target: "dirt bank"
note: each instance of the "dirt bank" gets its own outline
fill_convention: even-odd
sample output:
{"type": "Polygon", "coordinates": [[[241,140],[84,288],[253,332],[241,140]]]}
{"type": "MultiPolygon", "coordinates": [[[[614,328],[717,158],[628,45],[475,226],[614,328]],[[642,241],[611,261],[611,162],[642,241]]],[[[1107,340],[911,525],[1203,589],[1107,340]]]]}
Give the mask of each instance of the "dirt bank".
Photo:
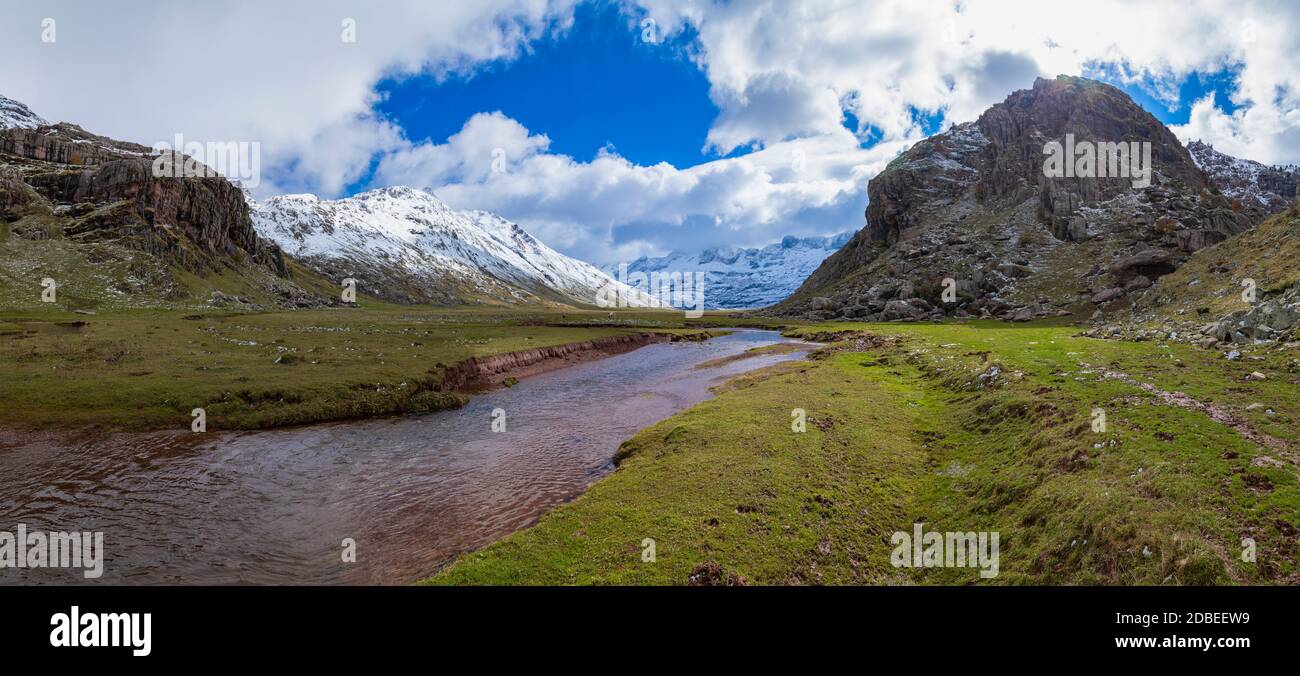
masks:
{"type": "Polygon", "coordinates": [[[440,388],[442,392],[457,391],[474,392],[505,385],[508,379],[516,380],[562,368],[570,365],[625,353],[652,343],[704,340],[713,337],[715,333],[675,334],[648,332],[644,333],[613,336],[578,342],[472,358],[446,368],[440,388]]]}

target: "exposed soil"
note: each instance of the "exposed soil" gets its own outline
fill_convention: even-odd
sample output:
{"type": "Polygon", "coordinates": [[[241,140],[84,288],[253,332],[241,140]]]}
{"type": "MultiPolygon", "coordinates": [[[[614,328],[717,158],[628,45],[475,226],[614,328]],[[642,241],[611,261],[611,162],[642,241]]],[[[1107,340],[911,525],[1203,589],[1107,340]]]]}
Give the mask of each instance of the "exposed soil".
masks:
{"type": "Polygon", "coordinates": [[[647,332],[645,333],[606,337],[592,340],[473,358],[458,363],[445,369],[440,389],[444,392],[452,391],[479,392],[503,386],[523,378],[559,369],[571,365],[625,353],[653,343],[706,339],[708,334],[684,335],[647,332]]]}
{"type": "Polygon", "coordinates": [[[1218,423],[1232,428],[1248,440],[1277,452],[1294,464],[1300,465],[1300,458],[1288,450],[1288,444],[1283,440],[1256,430],[1244,419],[1219,406],[1199,401],[1182,392],[1168,392],[1148,383],[1141,382],[1124,373],[1107,370],[1101,371],[1105,378],[1118,380],[1139,388],[1157,397],[1162,403],[1202,413],[1218,423]]]}

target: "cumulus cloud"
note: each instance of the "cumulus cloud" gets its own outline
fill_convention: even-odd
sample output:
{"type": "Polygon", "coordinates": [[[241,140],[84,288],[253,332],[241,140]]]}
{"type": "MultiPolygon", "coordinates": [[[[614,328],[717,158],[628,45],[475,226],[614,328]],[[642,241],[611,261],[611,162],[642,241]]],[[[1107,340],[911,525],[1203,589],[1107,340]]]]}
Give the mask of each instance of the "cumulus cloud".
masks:
{"type": "Polygon", "coordinates": [[[822,135],[775,143],[755,152],[680,169],[664,163],[644,167],[606,150],[588,162],[548,152],[549,140],[500,113],[477,114],[445,143],[406,144],[383,158],[376,169],[376,184],[405,184],[430,187],[453,207],[487,209],[524,223],[544,241],[574,255],[603,263],[648,254],[726,244],[760,246],[790,233],[811,234],[861,227],[867,181],[903,148],[901,143],[883,143],[864,150],[852,133],[840,126],[822,135]]]}
{"type": "Polygon", "coordinates": [[[180,133],[194,141],[260,141],[265,185],[261,190],[310,190],[332,195],[363,174],[376,155],[394,146],[402,131],[372,112],[376,83],[386,75],[471,73],[482,64],[515,58],[538,39],[562,33],[572,22],[572,0],[477,0],[473,2],[429,2],[425,0],[390,0],[380,3],[320,0],[302,3],[228,1],[155,3],[125,3],[69,0],[34,3],[5,1],[0,33],[0,93],[24,102],[47,119],[73,121],[94,132],[149,145],[180,133]],[[55,42],[42,42],[43,20],[53,19],[55,42]],[[344,41],[348,19],[356,41],[344,41]]]}
{"type": "Polygon", "coordinates": [[[700,42],[697,60],[711,82],[713,100],[722,111],[708,139],[723,151],[746,145],[760,145],[825,130],[837,117],[826,101],[838,101],[870,132],[886,139],[902,139],[917,133],[917,111],[941,115],[945,124],[968,121],[1015,89],[1028,86],[1036,75],[1087,74],[1104,70],[1109,76],[1144,87],[1155,99],[1177,105],[1178,85],[1191,72],[1237,71],[1235,102],[1249,109],[1235,124],[1218,124],[1219,143],[1249,148],[1262,159],[1300,159],[1288,139],[1294,128],[1300,79],[1300,6],[1263,0],[1197,0],[1175,3],[1152,0],[1094,0],[1067,10],[1058,3],[1023,0],[992,2],[895,2],[747,0],[719,4],[705,0],[625,0],[629,10],[653,18],[668,35],[693,27],[700,42]]]}

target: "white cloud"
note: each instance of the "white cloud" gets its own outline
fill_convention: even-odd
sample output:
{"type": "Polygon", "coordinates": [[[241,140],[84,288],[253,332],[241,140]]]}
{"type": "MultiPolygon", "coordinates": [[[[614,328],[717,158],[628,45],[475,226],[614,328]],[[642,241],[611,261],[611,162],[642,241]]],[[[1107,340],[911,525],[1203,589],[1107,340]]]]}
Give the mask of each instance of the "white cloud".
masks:
{"type": "Polygon", "coordinates": [[[775,143],[741,157],[717,160],[681,170],[666,163],[643,167],[605,150],[588,163],[547,151],[549,140],[529,133],[519,123],[499,113],[476,115],[444,144],[407,144],[384,158],[376,171],[376,184],[406,184],[431,187],[453,207],[487,209],[524,223],[548,244],[584,258],[604,262],[653,253],[724,244],[763,245],[790,233],[805,234],[853,229],[862,226],[866,182],[900,151],[903,142],[883,143],[864,151],[852,133],[839,126],[822,135],[775,143]],[[504,150],[502,171],[493,171],[492,160],[504,150]]]}
{"type": "Polygon", "coordinates": [[[263,177],[274,180],[262,189],[314,190],[332,195],[364,171],[374,155],[392,146],[401,131],[372,114],[376,84],[383,76],[420,73],[471,72],[482,63],[515,57],[535,39],[564,30],[572,20],[572,0],[477,0],[473,2],[430,2],[426,0],[390,0],[380,3],[321,0],[300,3],[226,1],[153,3],[70,1],[4,3],[0,34],[0,93],[22,101],[47,119],[73,121],[94,132],[150,145],[180,133],[190,140],[244,140],[262,143],[263,177]],[[42,19],[55,19],[55,43],[41,43],[42,19]],[[355,21],[355,43],[343,41],[344,19],[355,21]]]}
{"type": "Polygon", "coordinates": [[[1035,75],[1082,74],[1103,63],[1120,77],[1146,86],[1155,99],[1176,103],[1178,83],[1190,72],[1240,67],[1237,102],[1249,108],[1236,125],[1218,125],[1220,133],[1249,136],[1254,140],[1243,144],[1262,158],[1300,160],[1289,138],[1295,126],[1300,76],[1300,5],[1262,0],[1205,0],[1186,2],[1099,0],[1073,6],[1030,0],[975,2],[737,0],[726,4],[700,0],[626,0],[628,5],[654,18],[667,34],[693,26],[701,44],[698,61],[710,80],[712,99],[723,110],[708,139],[724,150],[748,144],[765,144],[811,132],[824,132],[836,116],[822,101],[838,100],[862,123],[876,129],[886,139],[900,139],[916,133],[915,111],[944,111],[945,123],[968,121],[1015,89],[1030,86],[1035,75]]]}

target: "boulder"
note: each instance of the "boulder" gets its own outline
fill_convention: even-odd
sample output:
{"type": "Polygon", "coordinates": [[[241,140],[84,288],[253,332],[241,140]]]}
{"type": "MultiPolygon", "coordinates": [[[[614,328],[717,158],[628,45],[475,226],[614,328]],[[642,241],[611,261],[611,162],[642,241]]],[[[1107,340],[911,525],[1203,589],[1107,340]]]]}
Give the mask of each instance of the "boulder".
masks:
{"type": "Polygon", "coordinates": [[[881,316],[882,320],[888,321],[899,320],[915,320],[919,319],[924,315],[924,311],[907,302],[899,300],[894,300],[887,302],[881,316]]]}
{"type": "Polygon", "coordinates": [[[1137,275],[1131,279],[1125,284],[1124,289],[1127,292],[1142,290],[1150,287],[1153,283],[1149,278],[1143,275],[1137,275]]]}
{"type": "Polygon", "coordinates": [[[1124,295],[1124,290],[1120,288],[1112,288],[1101,291],[1092,297],[1092,303],[1100,305],[1112,301],[1124,295]]]}
{"type": "Polygon", "coordinates": [[[1016,278],[1020,278],[1027,277],[1033,274],[1033,269],[1027,266],[1014,263],[1005,263],[995,266],[997,271],[1009,277],[1016,278]]]}
{"type": "Polygon", "coordinates": [[[1178,267],[1172,254],[1166,251],[1158,249],[1149,249],[1117,261],[1111,266],[1110,271],[1117,279],[1125,282],[1138,275],[1155,278],[1172,272],[1178,267]]]}

